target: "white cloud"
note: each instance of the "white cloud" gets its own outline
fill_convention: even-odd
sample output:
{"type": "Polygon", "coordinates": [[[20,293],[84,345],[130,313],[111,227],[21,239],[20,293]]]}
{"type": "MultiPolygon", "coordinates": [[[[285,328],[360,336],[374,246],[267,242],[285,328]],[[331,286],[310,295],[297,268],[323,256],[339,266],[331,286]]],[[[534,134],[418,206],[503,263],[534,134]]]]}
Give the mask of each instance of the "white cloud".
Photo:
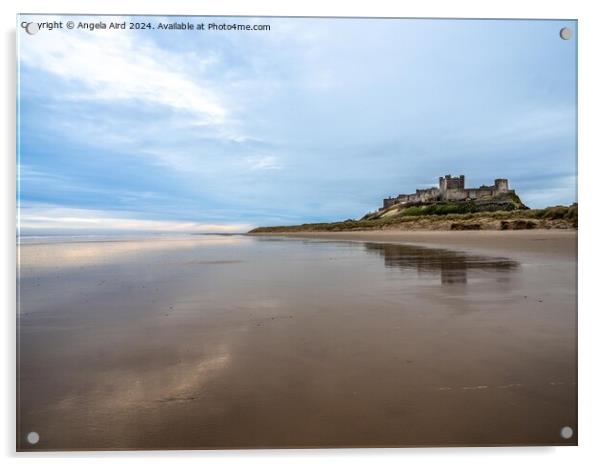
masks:
{"type": "Polygon", "coordinates": [[[33,232],[38,231],[60,231],[113,232],[150,232],[173,233],[229,233],[246,232],[252,228],[250,224],[232,223],[208,223],[162,220],[154,220],[135,218],[131,212],[114,212],[99,210],[70,208],[54,205],[36,204],[34,205],[22,205],[19,212],[19,226],[21,231],[33,232]]]}
{"type": "MultiPolygon", "coordinates": [[[[20,58],[25,65],[38,68],[72,82],[77,82],[85,87],[82,91],[66,96],[73,99],[118,100],[132,99],[148,104],[165,106],[174,110],[190,112],[196,119],[195,124],[219,124],[227,117],[227,111],[217,92],[206,83],[187,73],[191,66],[182,57],[159,48],[139,33],[134,34],[126,30],[99,30],[92,32],[81,32],[56,29],[52,31],[42,31],[34,36],[23,35],[20,41],[20,58]]],[[[207,65],[212,64],[216,57],[207,56],[207,65]]],[[[194,65],[197,69],[203,64],[197,59],[194,65]]]]}
{"type": "Polygon", "coordinates": [[[282,167],[275,156],[252,156],[244,158],[244,163],[248,169],[253,170],[278,170],[282,169],[282,167]]]}

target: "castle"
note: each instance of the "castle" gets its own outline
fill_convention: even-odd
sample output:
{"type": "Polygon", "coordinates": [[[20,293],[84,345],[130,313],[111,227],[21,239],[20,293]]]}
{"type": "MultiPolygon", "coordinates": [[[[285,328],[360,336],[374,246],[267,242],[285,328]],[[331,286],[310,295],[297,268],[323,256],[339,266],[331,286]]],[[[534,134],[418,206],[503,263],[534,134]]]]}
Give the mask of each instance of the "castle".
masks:
{"type": "Polygon", "coordinates": [[[514,190],[508,189],[508,180],[500,178],[495,180],[492,186],[482,186],[478,188],[465,188],[465,179],[464,174],[454,178],[450,175],[446,175],[439,178],[439,188],[435,187],[424,189],[417,189],[414,194],[399,194],[396,198],[391,197],[383,199],[383,206],[381,210],[397,204],[418,203],[426,203],[438,201],[463,201],[495,196],[501,194],[510,193],[514,194],[514,190]]]}

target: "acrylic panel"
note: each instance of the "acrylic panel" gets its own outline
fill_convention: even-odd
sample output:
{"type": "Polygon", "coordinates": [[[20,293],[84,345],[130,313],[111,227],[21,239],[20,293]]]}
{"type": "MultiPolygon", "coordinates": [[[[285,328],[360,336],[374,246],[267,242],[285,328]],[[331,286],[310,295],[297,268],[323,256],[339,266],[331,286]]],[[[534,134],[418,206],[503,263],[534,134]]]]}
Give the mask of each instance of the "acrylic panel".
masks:
{"type": "Polygon", "coordinates": [[[25,15],[17,17],[17,252],[17,450],[90,450],[577,445],[577,20],[509,20],[390,18],[25,15]]]}

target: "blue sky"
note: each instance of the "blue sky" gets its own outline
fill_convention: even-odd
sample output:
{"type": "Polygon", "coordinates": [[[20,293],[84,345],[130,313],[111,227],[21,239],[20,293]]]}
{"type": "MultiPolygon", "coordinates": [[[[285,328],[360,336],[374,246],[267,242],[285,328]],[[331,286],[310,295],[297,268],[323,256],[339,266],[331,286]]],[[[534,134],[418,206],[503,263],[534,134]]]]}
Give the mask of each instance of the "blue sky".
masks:
{"type": "MultiPolygon", "coordinates": [[[[271,31],[93,31],[43,30],[32,37],[19,28],[19,87],[20,217],[22,232],[171,231],[235,232],[261,225],[288,224],[357,218],[379,206],[383,197],[435,185],[440,174],[465,174],[468,186],[490,185],[495,177],[506,177],[527,205],[535,207],[576,202],[576,40],[560,40],[559,28],[577,25],[570,21],[508,21],[227,18],[151,18],[140,20],[270,24],[271,31]]],[[[29,16],[25,20],[96,21],[100,18],[52,18],[29,16]]],[[[129,19],[105,17],[105,21],[129,19]]]]}

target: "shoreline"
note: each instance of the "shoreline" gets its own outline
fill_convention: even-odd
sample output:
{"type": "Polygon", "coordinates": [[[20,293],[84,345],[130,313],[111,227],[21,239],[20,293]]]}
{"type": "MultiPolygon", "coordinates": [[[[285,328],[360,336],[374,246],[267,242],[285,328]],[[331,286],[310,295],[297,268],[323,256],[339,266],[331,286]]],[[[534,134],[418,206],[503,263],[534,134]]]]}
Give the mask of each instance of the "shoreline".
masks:
{"type": "Polygon", "coordinates": [[[340,241],[350,241],[421,245],[426,247],[443,248],[451,248],[469,251],[494,251],[508,253],[526,253],[577,258],[577,250],[578,230],[519,230],[501,231],[497,230],[463,231],[427,230],[422,231],[394,230],[339,232],[289,232],[267,233],[247,233],[248,236],[267,237],[284,237],[302,239],[314,239],[340,241]]]}

